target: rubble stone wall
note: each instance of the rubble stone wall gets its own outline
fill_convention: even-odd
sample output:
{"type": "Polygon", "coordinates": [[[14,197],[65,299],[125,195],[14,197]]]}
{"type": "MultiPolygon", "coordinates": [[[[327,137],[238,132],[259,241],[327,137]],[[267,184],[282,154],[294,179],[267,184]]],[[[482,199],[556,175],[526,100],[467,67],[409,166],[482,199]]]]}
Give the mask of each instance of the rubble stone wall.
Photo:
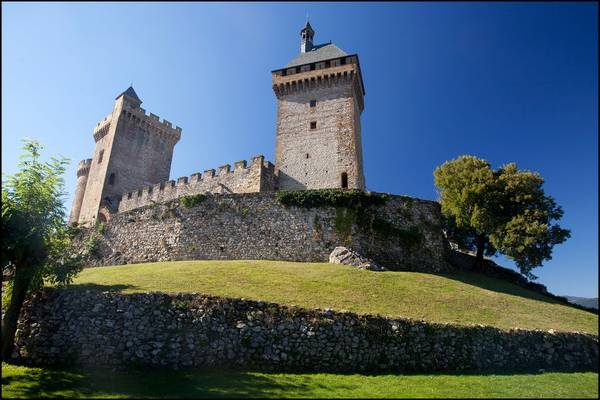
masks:
{"type": "Polygon", "coordinates": [[[47,289],[26,303],[18,325],[16,354],[24,363],[32,365],[64,364],[68,365],[193,367],[222,366],[284,371],[316,371],[363,372],[374,371],[416,372],[505,371],[549,369],[598,371],[598,336],[579,333],[514,330],[506,331],[491,327],[437,324],[407,319],[390,318],[327,310],[309,310],[262,302],[213,297],[195,294],[170,295],[157,293],[123,294],[91,290],[47,289]]]}

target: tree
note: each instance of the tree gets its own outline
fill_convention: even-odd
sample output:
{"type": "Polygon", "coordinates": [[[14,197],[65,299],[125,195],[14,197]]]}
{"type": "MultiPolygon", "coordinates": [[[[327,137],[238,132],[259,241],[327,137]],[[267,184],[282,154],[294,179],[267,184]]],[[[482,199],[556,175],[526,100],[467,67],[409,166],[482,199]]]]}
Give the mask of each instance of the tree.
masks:
{"type": "Polygon", "coordinates": [[[68,160],[64,158],[53,158],[48,162],[40,162],[40,151],[43,147],[38,141],[25,139],[23,148],[25,152],[20,158],[19,171],[13,175],[8,176],[2,187],[2,215],[1,222],[2,246],[0,255],[3,277],[12,276],[10,284],[10,300],[3,319],[1,344],[2,360],[10,360],[14,344],[14,339],[18,318],[27,293],[39,289],[45,281],[59,285],[69,283],[75,275],[81,270],[82,258],[76,255],[70,240],[70,231],[66,224],[65,213],[62,202],[64,191],[63,176],[68,160]]]}
{"type": "Polygon", "coordinates": [[[499,252],[514,260],[521,273],[531,279],[536,279],[531,270],[542,265],[543,261],[551,259],[553,246],[561,243],[570,237],[570,231],[562,228],[556,223],[563,215],[562,209],[552,197],[546,195],[542,187],[544,180],[538,173],[525,170],[518,170],[516,163],[509,163],[494,171],[488,162],[473,156],[461,156],[437,167],[434,172],[435,183],[439,192],[448,238],[463,250],[476,250],[475,269],[484,269],[483,255],[491,256],[499,252]]]}

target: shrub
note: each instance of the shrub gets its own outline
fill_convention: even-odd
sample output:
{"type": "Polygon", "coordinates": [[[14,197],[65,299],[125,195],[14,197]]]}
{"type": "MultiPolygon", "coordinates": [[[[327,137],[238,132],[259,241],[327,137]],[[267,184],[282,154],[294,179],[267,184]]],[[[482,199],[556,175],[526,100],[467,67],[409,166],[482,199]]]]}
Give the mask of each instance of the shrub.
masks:
{"type": "Polygon", "coordinates": [[[84,243],[85,249],[84,249],[86,253],[90,256],[95,257],[99,257],[100,255],[99,249],[100,243],[99,239],[94,235],[92,233],[84,243]]]}
{"type": "Polygon", "coordinates": [[[96,232],[100,234],[100,235],[104,235],[106,227],[105,223],[101,222],[96,224],[96,232]]]}
{"type": "Polygon", "coordinates": [[[181,199],[181,203],[184,207],[189,208],[191,208],[199,204],[203,201],[205,200],[206,196],[203,194],[195,194],[197,195],[193,195],[183,196],[181,199]]]}

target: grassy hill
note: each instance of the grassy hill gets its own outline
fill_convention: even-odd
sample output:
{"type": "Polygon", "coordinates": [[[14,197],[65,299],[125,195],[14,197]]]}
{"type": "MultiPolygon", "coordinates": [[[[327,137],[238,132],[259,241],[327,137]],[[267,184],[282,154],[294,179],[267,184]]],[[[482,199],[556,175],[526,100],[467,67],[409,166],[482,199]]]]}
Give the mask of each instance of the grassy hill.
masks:
{"type": "Polygon", "coordinates": [[[479,274],[464,272],[442,275],[407,272],[374,272],[325,263],[304,263],[273,261],[245,261],[186,261],[140,264],[85,269],[74,282],[76,288],[89,288],[120,291],[126,293],[157,291],[170,293],[187,292],[260,300],[309,308],[327,308],[448,323],[490,325],[505,329],[516,327],[520,328],[598,333],[598,315],[577,309],[523,288],[479,274]]]}

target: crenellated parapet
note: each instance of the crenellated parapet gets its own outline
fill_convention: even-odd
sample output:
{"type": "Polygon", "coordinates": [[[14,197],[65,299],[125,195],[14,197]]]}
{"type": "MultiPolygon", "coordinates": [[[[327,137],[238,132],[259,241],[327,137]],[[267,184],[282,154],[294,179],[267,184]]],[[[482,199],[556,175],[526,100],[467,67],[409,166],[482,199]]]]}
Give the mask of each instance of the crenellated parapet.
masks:
{"type": "Polygon", "coordinates": [[[166,141],[173,144],[178,142],[181,136],[182,128],[178,126],[173,126],[171,122],[165,119],[161,120],[158,116],[152,113],[146,114],[146,110],[129,103],[124,103],[121,113],[120,118],[128,123],[138,126],[149,132],[159,136],[166,141]]]}
{"type": "Polygon", "coordinates": [[[275,183],[274,166],[270,161],[265,161],[264,156],[260,155],[252,158],[250,164],[245,160],[241,160],[234,163],[234,170],[229,163],[221,166],[216,170],[212,169],[206,170],[202,173],[195,173],[188,177],[180,177],[176,180],[171,180],[140,188],[134,191],[123,194],[118,210],[120,212],[128,211],[133,209],[151,204],[160,203],[176,199],[183,196],[205,193],[223,194],[238,193],[247,193],[269,191],[275,190],[274,181],[275,183]]]}
{"type": "Polygon", "coordinates": [[[326,88],[341,84],[351,84],[359,95],[359,101],[361,109],[363,108],[362,101],[365,92],[357,56],[352,55],[346,57],[318,62],[285,69],[276,70],[272,72],[272,77],[273,89],[277,98],[280,99],[286,95],[319,88],[326,88]]]}
{"type": "Polygon", "coordinates": [[[86,160],[82,160],[78,163],[77,172],[77,177],[88,175],[91,167],[92,159],[84,159],[86,160]]]}
{"type": "Polygon", "coordinates": [[[96,143],[97,142],[101,139],[108,134],[111,125],[112,119],[112,113],[103,118],[104,119],[97,123],[93,132],[93,136],[96,143]]]}

